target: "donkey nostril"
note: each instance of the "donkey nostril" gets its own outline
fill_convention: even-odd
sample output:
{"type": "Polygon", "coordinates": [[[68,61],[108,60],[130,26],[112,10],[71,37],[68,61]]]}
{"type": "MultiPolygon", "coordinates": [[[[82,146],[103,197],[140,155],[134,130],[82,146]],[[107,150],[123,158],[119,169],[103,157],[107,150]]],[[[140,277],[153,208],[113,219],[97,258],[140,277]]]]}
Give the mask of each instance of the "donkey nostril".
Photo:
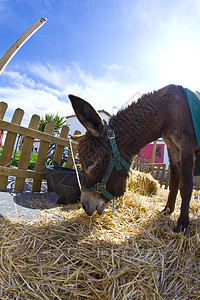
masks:
{"type": "Polygon", "coordinates": [[[82,206],[85,211],[86,211],[86,207],[84,203],[82,206]]]}

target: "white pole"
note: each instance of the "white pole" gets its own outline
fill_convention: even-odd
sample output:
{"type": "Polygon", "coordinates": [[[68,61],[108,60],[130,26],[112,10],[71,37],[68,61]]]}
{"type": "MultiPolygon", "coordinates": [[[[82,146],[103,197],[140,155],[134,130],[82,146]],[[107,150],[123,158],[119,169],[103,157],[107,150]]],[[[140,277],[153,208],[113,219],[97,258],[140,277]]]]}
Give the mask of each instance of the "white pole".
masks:
{"type": "Polygon", "coordinates": [[[1,74],[9,62],[12,58],[18,51],[23,45],[38,29],[44,25],[47,20],[48,19],[42,18],[41,18],[36,22],[20,36],[18,40],[11,46],[1,58],[0,61],[0,76],[1,74]]]}

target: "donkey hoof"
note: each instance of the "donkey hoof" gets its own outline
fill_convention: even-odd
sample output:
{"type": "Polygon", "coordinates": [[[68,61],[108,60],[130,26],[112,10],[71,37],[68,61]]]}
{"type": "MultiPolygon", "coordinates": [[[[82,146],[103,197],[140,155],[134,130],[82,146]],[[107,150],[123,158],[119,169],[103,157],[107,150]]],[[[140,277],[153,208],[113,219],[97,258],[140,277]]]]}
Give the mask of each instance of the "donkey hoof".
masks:
{"type": "Polygon", "coordinates": [[[188,219],[181,222],[178,221],[177,226],[172,230],[176,233],[181,232],[183,232],[185,236],[186,232],[186,231],[189,224],[189,220],[188,219]]]}
{"type": "Polygon", "coordinates": [[[183,228],[183,226],[181,225],[177,225],[173,230],[174,234],[175,233],[183,232],[183,235],[185,235],[187,230],[187,228],[183,228]]]}

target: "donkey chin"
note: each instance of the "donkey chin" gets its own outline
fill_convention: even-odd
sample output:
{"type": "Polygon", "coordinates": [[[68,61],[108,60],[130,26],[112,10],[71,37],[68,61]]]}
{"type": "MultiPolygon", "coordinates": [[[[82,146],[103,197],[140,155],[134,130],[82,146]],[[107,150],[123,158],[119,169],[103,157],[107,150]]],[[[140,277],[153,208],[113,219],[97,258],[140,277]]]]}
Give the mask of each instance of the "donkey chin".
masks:
{"type": "Polygon", "coordinates": [[[106,204],[101,195],[102,194],[100,194],[96,192],[92,192],[82,191],[81,194],[81,198],[82,206],[88,216],[90,216],[94,213],[95,209],[99,215],[101,215],[106,206],[106,204]]]}

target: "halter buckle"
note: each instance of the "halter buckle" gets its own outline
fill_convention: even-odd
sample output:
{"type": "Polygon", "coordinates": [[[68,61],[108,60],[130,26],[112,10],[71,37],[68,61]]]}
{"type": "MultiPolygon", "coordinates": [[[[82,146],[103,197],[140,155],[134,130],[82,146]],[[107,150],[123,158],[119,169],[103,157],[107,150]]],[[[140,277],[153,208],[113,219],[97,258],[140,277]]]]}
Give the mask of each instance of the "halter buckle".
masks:
{"type": "Polygon", "coordinates": [[[106,189],[106,186],[101,184],[102,183],[97,183],[96,186],[96,192],[100,193],[101,195],[101,190],[100,192],[99,188],[103,188],[106,189]]]}
{"type": "Polygon", "coordinates": [[[113,130],[109,129],[108,131],[107,129],[107,136],[109,140],[115,139],[115,132],[113,130]]]}

